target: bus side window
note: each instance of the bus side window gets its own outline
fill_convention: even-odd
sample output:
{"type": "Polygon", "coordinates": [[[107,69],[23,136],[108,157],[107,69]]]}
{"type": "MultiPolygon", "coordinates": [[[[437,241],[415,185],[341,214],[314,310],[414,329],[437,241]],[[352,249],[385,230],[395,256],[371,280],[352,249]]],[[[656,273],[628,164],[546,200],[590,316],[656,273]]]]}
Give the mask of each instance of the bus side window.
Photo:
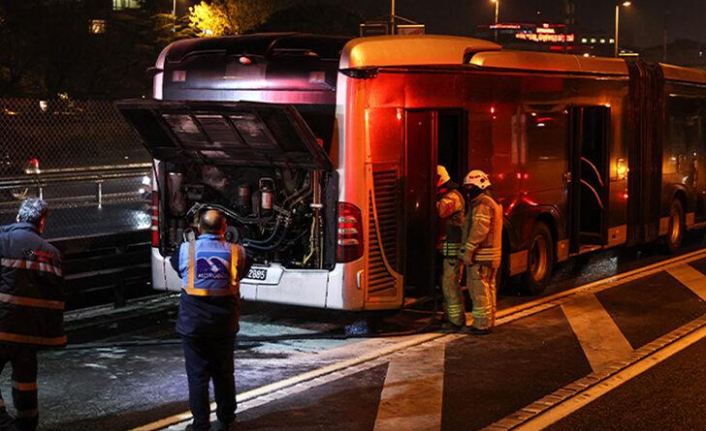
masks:
{"type": "Polygon", "coordinates": [[[564,160],[566,156],[567,116],[564,112],[558,113],[553,113],[531,112],[527,117],[526,123],[527,137],[527,158],[529,163],[560,160],[564,160]]]}

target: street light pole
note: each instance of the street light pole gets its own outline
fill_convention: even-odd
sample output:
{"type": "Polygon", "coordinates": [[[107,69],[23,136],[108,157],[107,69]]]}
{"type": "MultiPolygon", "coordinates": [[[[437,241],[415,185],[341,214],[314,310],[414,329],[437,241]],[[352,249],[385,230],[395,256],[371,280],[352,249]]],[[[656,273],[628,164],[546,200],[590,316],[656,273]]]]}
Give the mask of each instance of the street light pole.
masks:
{"type": "Polygon", "coordinates": [[[176,12],[176,6],[177,0],[173,0],[173,6],[172,11],[173,23],[172,32],[175,32],[176,30],[177,17],[176,12]]]}
{"type": "Polygon", "coordinates": [[[499,22],[499,10],[500,0],[491,0],[491,2],[495,4],[495,9],[494,22],[495,24],[494,39],[496,43],[498,40],[498,31],[497,27],[499,22]]]}
{"type": "Polygon", "coordinates": [[[395,18],[396,14],[395,7],[395,0],[391,0],[390,24],[390,34],[394,35],[395,33],[396,35],[395,22],[395,18]]]}
{"type": "Polygon", "coordinates": [[[614,55],[615,59],[619,57],[619,14],[621,6],[625,7],[629,7],[632,3],[629,1],[625,1],[621,4],[616,2],[615,9],[615,26],[614,55]]]}
{"type": "Polygon", "coordinates": [[[618,59],[619,53],[619,11],[620,5],[616,4],[615,7],[615,30],[614,57],[618,59]]]}

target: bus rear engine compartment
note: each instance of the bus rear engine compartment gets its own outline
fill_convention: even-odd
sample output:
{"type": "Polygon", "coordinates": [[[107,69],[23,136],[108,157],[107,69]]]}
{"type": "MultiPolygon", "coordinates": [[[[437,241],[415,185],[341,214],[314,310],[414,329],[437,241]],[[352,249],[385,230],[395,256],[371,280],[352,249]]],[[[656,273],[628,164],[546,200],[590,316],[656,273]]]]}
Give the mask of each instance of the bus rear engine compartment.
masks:
{"type": "Polygon", "coordinates": [[[326,220],[335,216],[335,211],[324,203],[335,187],[331,180],[332,176],[316,169],[297,169],[250,167],[228,167],[200,164],[167,163],[165,175],[165,229],[162,240],[165,249],[170,253],[176,249],[187,229],[195,229],[200,212],[210,209],[220,210],[228,220],[227,240],[243,245],[256,264],[279,263],[286,268],[311,269],[322,269],[333,265],[333,251],[326,244],[327,234],[325,230],[326,220]]]}

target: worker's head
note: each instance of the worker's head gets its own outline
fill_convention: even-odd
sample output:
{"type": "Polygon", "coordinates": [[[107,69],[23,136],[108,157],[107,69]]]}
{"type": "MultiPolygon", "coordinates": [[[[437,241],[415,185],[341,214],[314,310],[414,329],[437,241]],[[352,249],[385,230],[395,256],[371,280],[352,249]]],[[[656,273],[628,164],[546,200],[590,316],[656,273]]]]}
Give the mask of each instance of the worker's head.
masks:
{"type": "Polygon", "coordinates": [[[444,166],[438,164],[437,169],[437,188],[439,188],[451,180],[450,176],[447,170],[444,166]]]}
{"type": "Polygon", "coordinates": [[[486,189],[492,185],[487,174],[480,170],[473,170],[468,173],[464,179],[463,184],[463,188],[467,193],[469,197],[474,198],[482,193],[486,189]]]}
{"type": "Polygon", "coordinates": [[[227,226],[225,217],[219,210],[207,210],[200,215],[199,224],[199,232],[209,234],[224,235],[227,226]]]}
{"type": "Polygon", "coordinates": [[[16,219],[17,222],[24,222],[29,223],[35,226],[40,234],[43,232],[47,215],[49,210],[48,205],[44,200],[36,198],[30,198],[23,201],[20,206],[16,219]]]}

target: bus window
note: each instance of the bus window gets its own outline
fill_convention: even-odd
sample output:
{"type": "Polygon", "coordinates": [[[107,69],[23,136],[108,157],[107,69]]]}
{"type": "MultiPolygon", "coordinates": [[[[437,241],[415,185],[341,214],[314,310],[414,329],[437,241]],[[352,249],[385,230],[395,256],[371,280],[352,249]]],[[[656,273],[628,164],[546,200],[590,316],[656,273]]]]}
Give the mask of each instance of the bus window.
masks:
{"type": "Polygon", "coordinates": [[[542,195],[534,195],[533,201],[551,201],[559,203],[565,200],[563,192],[564,187],[563,176],[568,169],[567,162],[568,115],[563,109],[561,111],[535,110],[525,113],[526,149],[526,163],[523,169],[521,186],[523,190],[536,191],[542,195]]]}
{"type": "Polygon", "coordinates": [[[466,160],[465,147],[462,143],[466,142],[464,117],[461,111],[457,112],[445,112],[441,111],[438,116],[438,164],[442,165],[446,167],[453,181],[460,182],[464,176],[467,170],[464,160],[466,160]]]}
{"type": "Polygon", "coordinates": [[[668,107],[669,117],[668,129],[669,133],[665,155],[667,159],[664,168],[664,173],[676,175],[675,181],[690,186],[695,186],[694,165],[699,153],[704,150],[704,132],[702,123],[703,119],[699,114],[699,103],[697,99],[679,98],[670,98],[668,107]]]}
{"type": "Polygon", "coordinates": [[[527,119],[527,153],[529,162],[539,162],[565,159],[565,146],[557,145],[558,142],[565,142],[567,131],[567,117],[564,112],[558,113],[553,113],[531,112],[527,119]]]}

